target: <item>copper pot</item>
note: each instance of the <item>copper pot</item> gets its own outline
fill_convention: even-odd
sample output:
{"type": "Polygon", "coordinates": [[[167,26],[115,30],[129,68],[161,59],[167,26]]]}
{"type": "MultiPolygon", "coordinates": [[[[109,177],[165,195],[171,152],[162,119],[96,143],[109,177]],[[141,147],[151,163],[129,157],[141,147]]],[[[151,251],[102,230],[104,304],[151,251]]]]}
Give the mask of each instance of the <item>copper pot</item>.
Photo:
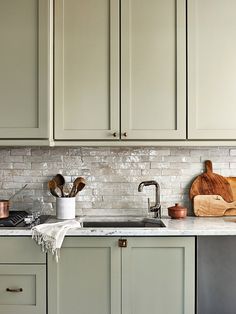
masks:
{"type": "Polygon", "coordinates": [[[187,208],[181,206],[177,203],[176,202],[175,206],[169,207],[168,210],[168,214],[171,218],[176,219],[185,218],[187,214],[187,208]]]}
{"type": "Polygon", "coordinates": [[[7,218],[9,215],[9,206],[10,208],[9,203],[10,203],[9,200],[0,200],[0,219],[3,218],[7,218]]]}
{"type": "Polygon", "coordinates": [[[10,200],[11,200],[18,194],[26,188],[27,184],[24,185],[24,186],[9,198],[9,200],[0,200],[0,219],[3,218],[7,218],[9,215],[10,200]]]}

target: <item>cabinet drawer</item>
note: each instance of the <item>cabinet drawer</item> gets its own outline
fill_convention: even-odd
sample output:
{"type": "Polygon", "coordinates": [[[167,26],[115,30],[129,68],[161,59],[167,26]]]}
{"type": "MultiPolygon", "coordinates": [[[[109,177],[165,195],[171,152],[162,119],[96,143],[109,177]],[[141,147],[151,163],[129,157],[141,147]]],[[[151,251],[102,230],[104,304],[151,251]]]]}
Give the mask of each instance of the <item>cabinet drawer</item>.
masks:
{"type": "Polygon", "coordinates": [[[0,237],[0,264],[11,263],[15,264],[20,263],[27,263],[31,264],[38,263],[46,263],[46,254],[42,252],[41,253],[40,247],[30,238],[32,237],[0,237]]]}
{"type": "Polygon", "coordinates": [[[0,314],[22,314],[42,314],[46,313],[46,265],[0,265],[0,314]]]}

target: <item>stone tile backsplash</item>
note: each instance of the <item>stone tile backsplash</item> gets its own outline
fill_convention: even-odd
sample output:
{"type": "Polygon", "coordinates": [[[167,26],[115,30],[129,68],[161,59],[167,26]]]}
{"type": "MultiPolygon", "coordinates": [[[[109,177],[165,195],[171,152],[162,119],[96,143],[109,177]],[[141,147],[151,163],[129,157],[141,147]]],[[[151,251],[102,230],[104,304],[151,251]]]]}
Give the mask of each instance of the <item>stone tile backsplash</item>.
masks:
{"type": "Polygon", "coordinates": [[[154,187],[144,187],[143,192],[137,192],[138,185],[141,181],[150,180],[155,180],[161,185],[161,201],[164,214],[167,214],[167,207],[177,202],[188,207],[190,215],[192,211],[188,195],[190,185],[193,179],[203,171],[204,165],[203,161],[210,158],[213,162],[213,168],[215,172],[227,176],[236,176],[236,147],[120,147],[58,147],[54,148],[36,147],[24,147],[22,148],[0,148],[0,199],[8,198],[26,183],[28,188],[13,200],[12,208],[21,209],[33,209],[41,207],[46,212],[53,213],[55,205],[55,198],[51,196],[47,188],[47,182],[57,173],[64,174],[68,188],[77,176],[83,176],[87,182],[85,189],[77,196],[76,209],[78,215],[145,215],[147,208],[147,197],[154,201],[154,187]]]}

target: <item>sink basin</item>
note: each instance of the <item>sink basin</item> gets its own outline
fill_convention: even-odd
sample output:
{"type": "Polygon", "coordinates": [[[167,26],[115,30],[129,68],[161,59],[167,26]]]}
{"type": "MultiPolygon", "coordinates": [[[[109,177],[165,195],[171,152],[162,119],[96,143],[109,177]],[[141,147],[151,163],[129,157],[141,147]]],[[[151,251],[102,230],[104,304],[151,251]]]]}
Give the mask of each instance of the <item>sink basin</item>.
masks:
{"type": "Polygon", "coordinates": [[[159,219],[143,219],[141,220],[136,220],[118,221],[112,220],[108,221],[104,220],[105,221],[84,221],[83,223],[83,227],[86,228],[160,228],[165,227],[165,224],[159,219]]]}

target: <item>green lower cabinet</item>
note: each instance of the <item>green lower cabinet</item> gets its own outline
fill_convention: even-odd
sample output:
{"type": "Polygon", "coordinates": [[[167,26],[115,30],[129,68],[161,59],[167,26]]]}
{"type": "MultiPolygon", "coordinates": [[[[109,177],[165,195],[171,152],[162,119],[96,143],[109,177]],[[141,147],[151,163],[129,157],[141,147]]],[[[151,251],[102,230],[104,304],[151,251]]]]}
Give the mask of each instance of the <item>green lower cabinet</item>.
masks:
{"type": "Polygon", "coordinates": [[[194,238],[167,237],[161,238],[157,237],[145,238],[139,238],[128,238],[128,247],[122,250],[122,314],[194,314],[194,290],[195,267],[194,238]]]}
{"type": "Polygon", "coordinates": [[[55,262],[53,257],[48,253],[48,314],[116,314],[121,313],[121,258],[121,251],[117,245],[118,238],[93,238],[67,237],[64,241],[60,254],[60,259],[58,263],[55,262]]]}
{"type": "Polygon", "coordinates": [[[8,265],[0,264],[0,314],[46,314],[46,269],[45,265],[8,265]]]}
{"type": "Polygon", "coordinates": [[[118,242],[119,238],[113,237],[101,237],[91,238],[67,237],[64,241],[59,262],[55,262],[52,256],[48,255],[48,314],[158,314],[194,314],[194,279],[195,257],[194,238],[182,237],[133,237],[127,238],[127,247],[119,247],[118,242]]]}
{"type": "Polygon", "coordinates": [[[29,237],[6,237],[0,237],[0,314],[47,314],[46,295],[47,291],[46,274],[46,254],[42,253],[38,245],[29,237]]]}

